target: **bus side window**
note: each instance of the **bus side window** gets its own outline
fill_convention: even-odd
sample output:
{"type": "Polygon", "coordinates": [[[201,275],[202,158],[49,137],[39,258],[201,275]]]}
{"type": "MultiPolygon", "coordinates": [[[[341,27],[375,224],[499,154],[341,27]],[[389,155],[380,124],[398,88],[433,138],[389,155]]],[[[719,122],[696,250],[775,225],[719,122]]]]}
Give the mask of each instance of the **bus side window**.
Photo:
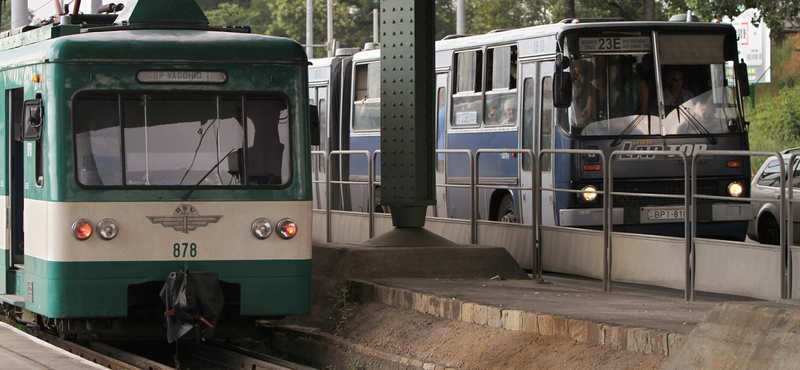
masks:
{"type": "MultiPolygon", "coordinates": [[[[522,149],[534,150],[533,146],[535,133],[534,130],[534,106],[535,100],[533,99],[534,91],[534,80],[531,78],[526,78],[523,83],[523,100],[522,131],[522,149]]],[[[528,171],[532,170],[531,158],[527,155],[523,155],[523,170],[528,171]]]]}
{"type": "Polygon", "coordinates": [[[454,76],[454,94],[452,98],[452,122],[453,126],[477,126],[481,124],[483,120],[482,91],[481,83],[482,65],[482,52],[479,50],[460,52],[455,54],[454,76]]]}
{"type": "Polygon", "coordinates": [[[512,125],[516,124],[517,110],[516,79],[517,61],[516,46],[506,46],[502,47],[490,48],[487,51],[487,64],[486,75],[487,87],[484,111],[486,115],[484,122],[487,125],[512,125]]]}
{"type": "Polygon", "coordinates": [[[378,63],[363,64],[356,65],[355,76],[355,91],[353,99],[353,126],[354,130],[375,130],[379,129],[380,123],[380,71],[378,63]]]}
{"type": "MultiPolygon", "coordinates": [[[[445,124],[446,114],[446,91],[444,87],[439,87],[437,95],[437,125],[436,130],[437,140],[436,149],[444,149],[445,124]]],[[[444,172],[444,158],[445,154],[441,153],[437,153],[437,172],[442,173],[444,172]]]]}

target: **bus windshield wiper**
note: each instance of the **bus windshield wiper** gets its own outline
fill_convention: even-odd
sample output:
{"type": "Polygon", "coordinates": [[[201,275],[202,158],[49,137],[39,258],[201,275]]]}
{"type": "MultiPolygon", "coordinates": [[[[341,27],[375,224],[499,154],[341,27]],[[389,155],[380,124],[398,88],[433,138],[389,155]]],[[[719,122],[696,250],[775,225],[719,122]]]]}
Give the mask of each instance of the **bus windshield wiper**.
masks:
{"type": "Polygon", "coordinates": [[[237,148],[233,148],[214,165],[196,184],[184,194],[182,198],[186,201],[189,197],[210,174],[237,148]]]}
{"type": "Polygon", "coordinates": [[[643,119],[644,119],[645,115],[640,114],[629,124],[625,128],[614,140],[610,145],[612,147],[619,145],[625,137],[629,135],[638,125],[643,119]]]}
{"type": "Polygon", "coordinates": [[[679,117],[682,112],[685,115],[686,119],[690,126],[703,136],[708,142],[708,143],[713,145],[718,143],[716,139],[697,119],[689,110],[682,105],[677,106],[679,117]]]}

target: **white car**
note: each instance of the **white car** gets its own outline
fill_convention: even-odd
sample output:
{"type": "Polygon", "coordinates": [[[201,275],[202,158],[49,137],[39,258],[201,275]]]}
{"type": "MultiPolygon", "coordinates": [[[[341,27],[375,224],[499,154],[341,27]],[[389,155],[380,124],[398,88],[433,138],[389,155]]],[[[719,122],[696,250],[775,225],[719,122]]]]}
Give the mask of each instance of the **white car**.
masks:
{"type": "MultiPolygon", "coordinates": [[[[780,168],[778,158],[770,157],[763,164],[752,180],[751,187],[751,198],[762,198],[752,202],[756,217],[748,226],[748,236],[753,239],[763,244],[779,244],[780,234],[779,220],[780,194],[780,168]]],[[[795,159],[794,163],[789,163],[792,152],[799,152],[800,148],[792,148],[782,152],[787,176],[786,185],[787,189],[793,189],[793,200],[791,206],[793,217],[793,238],[794,244],[800,244],[800,155],[795,159]]]]}

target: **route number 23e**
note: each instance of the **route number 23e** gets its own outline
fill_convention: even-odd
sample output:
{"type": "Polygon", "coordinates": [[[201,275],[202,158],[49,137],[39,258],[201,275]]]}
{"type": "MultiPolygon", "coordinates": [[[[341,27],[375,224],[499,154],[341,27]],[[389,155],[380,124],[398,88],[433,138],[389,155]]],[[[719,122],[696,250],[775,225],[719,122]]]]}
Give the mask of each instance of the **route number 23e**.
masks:
{"type": "Polygon", "coordinates": [[[183,242],[185,243],[173,243],[173,255],[175,258],[196,257],[197,255],[197,245],[194,243],[189,243],[183,242]]]}

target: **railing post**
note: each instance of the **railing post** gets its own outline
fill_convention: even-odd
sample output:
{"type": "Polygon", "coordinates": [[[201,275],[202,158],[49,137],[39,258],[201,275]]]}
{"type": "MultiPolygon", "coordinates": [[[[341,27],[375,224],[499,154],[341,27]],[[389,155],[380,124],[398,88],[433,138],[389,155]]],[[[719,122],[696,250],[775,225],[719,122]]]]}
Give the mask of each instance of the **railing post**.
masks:
{"type": "MultiPolygon", "coordinates": [[[[787,299],[792,299],[793,281],[793,261],[791,253],[791,248],[794,243],[794,220],[793,203],[795,202],[794,197],[794,189],[795,185],[794,180],[794,174],[792,171],[791,175],[792,181],[786,185],[787,191],[787,216],[786,214],[787,222],[787,258],[787,277],[788,281],[787,286],[787,299]]],[[[800,154],[795,153],[791,155],[788,164],[793,169],[796,161],[800,158],[800,154]]]]}

